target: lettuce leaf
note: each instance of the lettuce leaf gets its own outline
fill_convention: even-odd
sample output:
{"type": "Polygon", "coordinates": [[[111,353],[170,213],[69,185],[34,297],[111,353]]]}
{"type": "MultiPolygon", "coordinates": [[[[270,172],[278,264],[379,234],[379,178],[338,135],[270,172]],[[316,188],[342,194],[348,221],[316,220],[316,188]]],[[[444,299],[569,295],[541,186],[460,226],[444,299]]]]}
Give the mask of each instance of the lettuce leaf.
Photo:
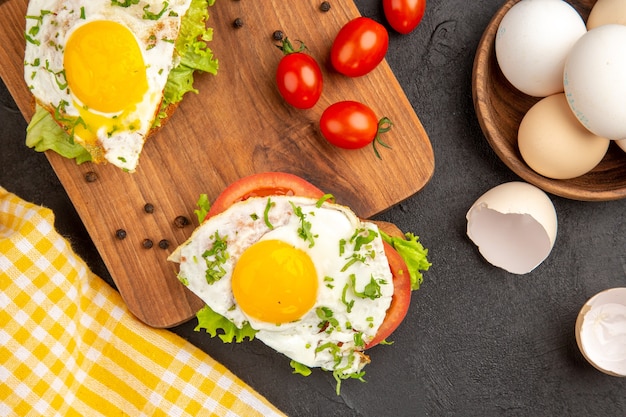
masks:
{"type": "Polygon", "coordinates": [[[290,365],[293,369],[293,374],[299,374],[303,376],[309,376],[312,372],[310,368],[309,367],[294,360],[291,360],[290,365]]]}
{"type": "Polygon", "coordinates": [[[214,57],[206,42],[213,40],[213,29],[205,26],[209,17],[208,7],[213,5],[216,0],[192,0],[190,6],[181,22],[181,27],[175,46],[175,51],[180,57],[180,63],[170,71],[164,90],[163,99],[158,113],[153,124],[154,128],[161,126],[161,121],[168,116],[168,108],[181,101],[186,93],[190,92],[199,93],[193,86],[194,80],[194,75],[196,71],[216,74],[218,69],[218,61],[214,57]]]}
{"type": "Polygon", "coordinates": [[[428,252],[419,241],[419,237],[411,233],[406,233],[405,238],[399,237],[392,237],[381,231],[381,237],[399,253],[407,265],[409,271],[411,282],[411,290],[417,290],[423,281],[423,274],[419,271],[427,271],[432,264],[427,259],[428,252]]]}
{"type": "Polygon", "coordinates": [[[200,224],[202,224],[206,217],[210,209],[211,205],[207,194],[201,194],[197,202],[198,209],[194,210],[194,212],[196,215],[200,224]]]}
{"type": "Polygon", "coordinates": [[[218,336],[224,343],[232,343],[234,341],[238,343],[242,342],[246,337],[250,340],[253,340],[257,331],[253,329],[247,322],[241,329],[237,327],[227,319],[221,315],[215,312],[206,304],[196,315],[198,320],[198,324],[194,330],[199,332],[202,328],[212,337],[218,336]],[[221,333],[218,335],[218,330],[221,333]]]}
{"type": "Polygon", "coordinates": [[[34,114],[26,130],[26,145],[31,148],[39,152],[44,152],[48,150],[52,150],[66,158],[75,159],[77,164],[81,164],[92,159],[90,153],[81,145],[75,142],[72,137],[65,132],[55,121],[50,113],[40,105],[36,105],[34,114]]]}

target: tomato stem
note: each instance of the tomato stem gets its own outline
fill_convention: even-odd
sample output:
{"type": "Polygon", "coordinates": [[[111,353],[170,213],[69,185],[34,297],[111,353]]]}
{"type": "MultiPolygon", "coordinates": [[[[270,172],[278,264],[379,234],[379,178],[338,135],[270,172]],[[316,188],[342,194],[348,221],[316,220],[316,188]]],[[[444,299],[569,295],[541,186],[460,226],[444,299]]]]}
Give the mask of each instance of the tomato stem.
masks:
{"type": "Polygon", "coordinates": [[[282,41],[282,45],[274,45],[278,48],[286,55],[288,55],[294,53],[299,53],[304,51],[308,49],[306,46],[302,41],[298,40],[297,41],[300,45],[298,49],[296,50],[291,42],[288,37],[285,37],[282,41]]]}
{"type": "Polygon", "coordinates": [[[372,141],[375,154],[379,159],[383,159],[378,151],[377,146],[376,148],[377,143],[386,148],[391,149],[392,147],[386,143],[381,139],[381,135],[391,130],[393,123],[389,118],[384,117],[379,120],[377,133],[373,141],[372,141]]]}

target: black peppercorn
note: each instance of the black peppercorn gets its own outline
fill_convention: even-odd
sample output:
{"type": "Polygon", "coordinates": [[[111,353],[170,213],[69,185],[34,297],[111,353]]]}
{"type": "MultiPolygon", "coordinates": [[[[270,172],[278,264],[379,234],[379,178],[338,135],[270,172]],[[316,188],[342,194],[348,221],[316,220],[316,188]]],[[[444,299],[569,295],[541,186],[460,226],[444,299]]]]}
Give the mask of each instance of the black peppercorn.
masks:
{"type": "Polygon", "coordinates": [[[283,40],[284,36],[284,34],[281,30],[277,30],[275,31],[274,31],[272,36],[275,41],[279,41],[283,40]]]}
{"type": "Polygon", "coordinates": [[[177,216],[174,220],[174,225],[179,228],[183,228],[191,223],[189,219],[187,217],[183,216],[177,216]]]}
{"type": "Polygon", "coordinates": [[[115,235],[117,239],[122,240],[126,238],[127,234],[127,232],[123,229],[118,229],[117,231],[116,229],[115,235]]]}
{"type": "Polygon", "coordinates": [[[235,28],[239,28],[243,27],[244,24],[242,19],[240,18],[236,18],[233,22],[233,27],[235,28]]]}
{"type": "Polygon", "coordinates": [[[158,246],[162,249],[166,249],[168,248],[170,244],[168,240],[164,239],[163,239],[159,241],[158,246]]]}
{"type": "Polygon", "coordinates": [[[148,239],[144,239],[142,243],[142,246],[146,249],[148,249],[152,248],[153,244],[152,240],[148,239]]]}
{"type": "Polygon", "coordinates": [[[322,12],[326,12],[330,10],[331,6],[329,2],[327,1],[323,1],[320,5],[320,9],[322,12]]]}
{"type": "Polygon", "coordinates": [[[90,171],[86,173],[84,177],[87,183],[95,182],[98,178],[96,172],[92,171],[90,171]]]}
{"type": "Polygon", "coordinates": [[[147,213],[152,213],[154,212],[154,208],[153,204],[149,203],[146,203],[144,206],[144,211],[147,213]]]}

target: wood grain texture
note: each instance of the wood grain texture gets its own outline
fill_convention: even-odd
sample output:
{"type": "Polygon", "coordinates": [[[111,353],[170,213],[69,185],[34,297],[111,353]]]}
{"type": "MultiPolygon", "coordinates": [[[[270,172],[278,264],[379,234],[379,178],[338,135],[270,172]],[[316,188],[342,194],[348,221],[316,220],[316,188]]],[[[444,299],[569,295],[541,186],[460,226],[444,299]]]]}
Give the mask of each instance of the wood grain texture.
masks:
{"type": "MultiPolygon", "coordinates": [[[[53,153],[47,156],[87,228],[128,307],[140,319],[153,327],[170,327],[190,319],[203,304],[176,280],[177,265],[165,260],[175,246],[185,241],[197,224],[193,211],[199,194],[206,193],[212,200],[230,182],[255,172],[284,171],[300,175],[324,190],[334,194],[339,202],[353,208],[359,216],[369,217],[387,209],[421,190],[434,173],[434,156],[427,134],[386,62],[365,77],[350,79],[330,71],[328,56],[332,39],[341,26],[360,13],[352,1],[334,1],[330,12],[322,13],[317,0],[291,2],[288,8],[282,1],[241,2],[218,0],[210,10],[210,26],[214,28],[214,39],[210,45],[221,65],[217,76],[203,74],[196,77],[197,94],[188,94],[167,124],[146,143],[136,174],[128,174],[111,165],[75,164],[53,153]],[[376,158],[370,147],[355,151],[341,150],[328,145],[320,135],[317,122],[323,110],[334,102],[347,99],[358,100],[370,105],[377,114],[394,120],[394,128],[384,138],[394,149],[381,149],[382,161],[376,158]],[[322,67],[325,85],[321,99],[314,108],[304,111],[293,109],[284,103],[275,88],[274,73],[282,54],[274,45],[271,34],[278,28],[292,39],[302,39],[322,67]],[[192,223],[181,229],[174,224],[174,218],[185,215],[192,223]],[[90,171],[97,173],[98,181],[88,183],[83,178],[90,171]],[[126,229],[127,239],[115,239],[115,230],[126,229]],[[155,243],[151,249],[144,249],[141,242],[149,238],[155,243]],[[244,26],[236,30],[231,23],[237,18],[243,19],[244,26]],[[154,204],[154,214],[144,213],[145,203],[154,204]],[[161,239],[170,241],[169,249],[158,248],[161,239]]],[[[0,74],[26,119],[32,116],[32,99],[23,80],[24,22],[27,0],[8,0],[0,5],[2,42],[0,46],[0,74]]]]}
{"type": "MultiPolygon", "coordinates": [[[[524,162],[517,145],[517,134],[520,122],[525,114],[539,99],[525,95],[513,87],[506,79],[499,68],[495,54],[495,37],[500,22],[508,10],[520,0],[508,0],[494,16],[484,32],[476,53],[473,71],[473,96],[475,109],[482,129],[490,145],[499,157],[509,168],[526,181],[537,186],[545,191],[570,199],[586,201],[598,201],[622,199],[626,197],[626,157],[621,149],[612,142],[603,160],[590,172],[577,178],[562,180],[549,179],[535,172],[524,162]]],[[[579,1],[568,1],[581,15],[586,20],[596,0],[581,0],[579,1]]]]}

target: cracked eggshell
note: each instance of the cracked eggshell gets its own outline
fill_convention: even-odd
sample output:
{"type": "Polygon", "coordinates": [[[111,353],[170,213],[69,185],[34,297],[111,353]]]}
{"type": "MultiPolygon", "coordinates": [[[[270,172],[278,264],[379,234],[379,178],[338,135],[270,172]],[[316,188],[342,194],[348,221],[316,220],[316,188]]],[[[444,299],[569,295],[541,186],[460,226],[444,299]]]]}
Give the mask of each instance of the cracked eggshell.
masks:
{"type": "Polygon", "coordinates": [[[626,377],[626,288],[611,288],[595,295],[586,302],[578,314],[575,327],[576,340],[579,348],[584,357],[597,369],[609,375],[621,377],[626,377]]]}
{"type": "Polygon", "coordinates": [[[557,218],[555,208],[546,193],[533,185],[523,182],[510,182],[496,186],[479,197],[467,212],[467,235],[477,246],[482,256],[493,265],[515,274],[525,274],[530,272],[545,260],[550,253],[555,242],[557,233],[557,218]]]}

